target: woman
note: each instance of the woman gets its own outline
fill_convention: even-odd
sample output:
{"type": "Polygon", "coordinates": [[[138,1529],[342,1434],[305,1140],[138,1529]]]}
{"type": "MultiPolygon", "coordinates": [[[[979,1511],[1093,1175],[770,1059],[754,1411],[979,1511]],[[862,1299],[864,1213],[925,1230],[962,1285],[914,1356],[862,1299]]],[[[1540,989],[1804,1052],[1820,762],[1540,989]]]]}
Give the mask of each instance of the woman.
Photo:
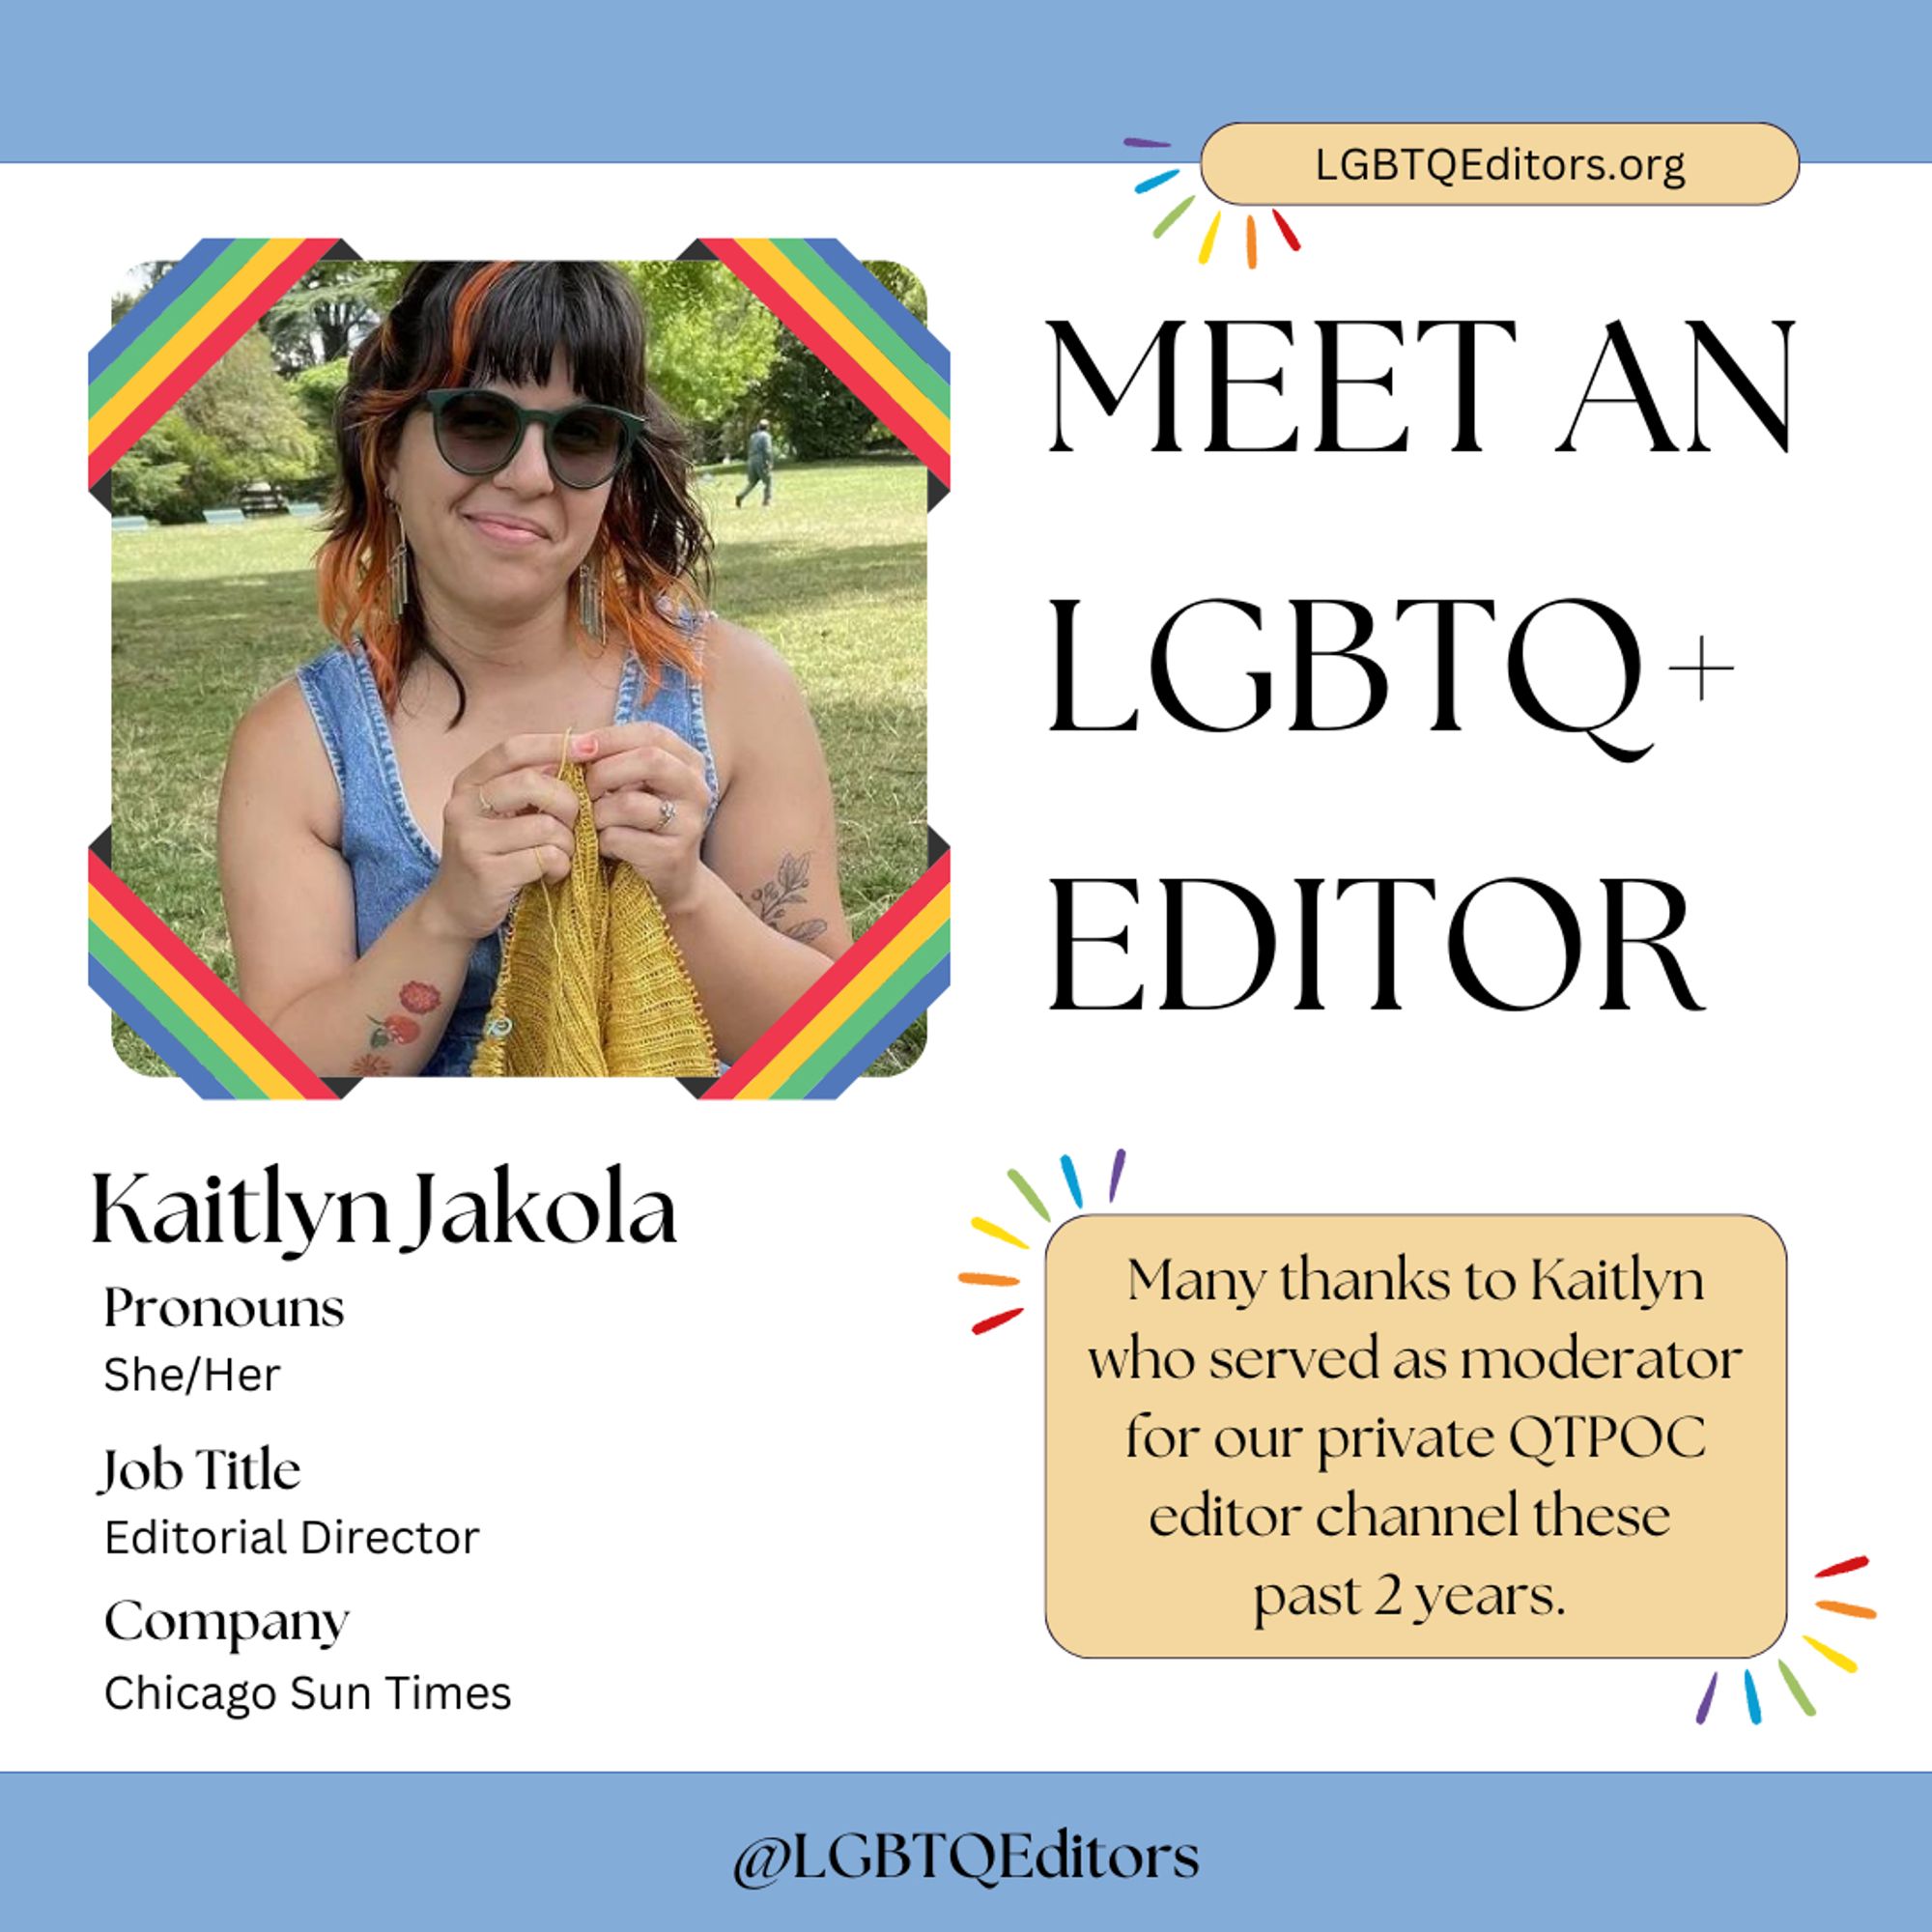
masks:
{"type": "Polygon", "coordinates": [[[242,998],[318,1071],[334,1074],[465,1074],[474,1054],[501,959],[501,926],[524,885],[569,873],[577,803],[560,764],[581,764],[603,857],[634,867],[658,895],[725,1060],[743,1052],[850,943],[839,901],[830,784],[813,724],[790,672],[763,640],[705,611],[696,595],[709,554],[674,427],[645,384],[642,315],[629,283],[604,264],[420,264],[385,322],[355,350],[337,417],[341,484],[317,567],[324,622],[339,642],[256,704],[237,729],[222,789],[218,838],[223,889],[242,998]]]}

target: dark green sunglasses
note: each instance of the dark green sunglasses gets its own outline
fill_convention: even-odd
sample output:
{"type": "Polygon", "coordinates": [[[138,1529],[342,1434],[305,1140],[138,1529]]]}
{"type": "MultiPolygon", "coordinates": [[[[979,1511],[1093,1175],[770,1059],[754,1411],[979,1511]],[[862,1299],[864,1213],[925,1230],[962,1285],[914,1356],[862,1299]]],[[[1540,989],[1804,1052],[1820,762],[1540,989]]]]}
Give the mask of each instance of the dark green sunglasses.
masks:
{"type": "Polygon", "coordinates": [[[554,411],[526,409],[506,395],[485,388],[434,389],[426,395],[439,452],[449,467],[468,476],[485,476],[502,469],[519,451],[529,424],[542,425],[547,459],[553,475],[563,486],[582,490],[598,487],[614,476],[646,428],[642,418],[606,405],[581,404],[554,411]]]}

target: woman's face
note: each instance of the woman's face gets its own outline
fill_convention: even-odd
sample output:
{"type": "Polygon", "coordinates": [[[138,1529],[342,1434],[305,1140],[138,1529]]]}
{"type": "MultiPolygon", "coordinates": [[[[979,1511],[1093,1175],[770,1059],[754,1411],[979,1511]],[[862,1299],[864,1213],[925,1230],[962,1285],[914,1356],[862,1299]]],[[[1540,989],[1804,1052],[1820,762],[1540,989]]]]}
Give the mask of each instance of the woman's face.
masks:
{"type": "MultiPolygon", "coordinates": [[[[487,476],[468,476],[447,465],[439,451],[430,411],[425,405],[412,410],[404,427],[386,486],[406,527],[416,582],[427,611],[440,618],[497,624],[535,619],[559,601],[600,530],[611,484],[582,491],[559,484],[549,468],[542,424],[528,424],[520,446],[503,468],[487,476]]],[[[570,384],[565,358],[558,355],[541,386],[495,382],[485,384],[528,409],[555,410],[587,400],[570,384]]]]}

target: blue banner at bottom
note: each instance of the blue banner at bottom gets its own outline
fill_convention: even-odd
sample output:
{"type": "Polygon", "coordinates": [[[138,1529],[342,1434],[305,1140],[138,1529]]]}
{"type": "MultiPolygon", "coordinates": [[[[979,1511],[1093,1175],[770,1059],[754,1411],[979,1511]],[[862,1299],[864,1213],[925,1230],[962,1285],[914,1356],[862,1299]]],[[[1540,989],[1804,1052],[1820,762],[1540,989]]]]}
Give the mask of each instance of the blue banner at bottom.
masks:
{"type": "Polygon", "coordinates": [[[805,1927],[1301,1925],[1564,1927],[1908,1923],[1922,1910],[1918,1845],[1928,1804],[1924,1774],[9,1774],[1,1783],[4,1922],[27,1928],[297,1932],[407,1928],[805,1927]]]}

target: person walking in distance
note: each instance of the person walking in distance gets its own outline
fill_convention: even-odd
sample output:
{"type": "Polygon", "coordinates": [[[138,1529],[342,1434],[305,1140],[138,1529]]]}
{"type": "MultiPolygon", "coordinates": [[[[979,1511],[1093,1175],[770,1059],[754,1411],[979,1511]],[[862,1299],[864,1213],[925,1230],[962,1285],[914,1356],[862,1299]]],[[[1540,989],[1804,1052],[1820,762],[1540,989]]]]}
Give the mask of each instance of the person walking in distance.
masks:
{"type": "Polygon", "coordinates": [[[749,441],[746,463],[746,485],[734,499],[740,508],[748,496],[762,483],[763,489],[762,504],[768,508],[772,500],[774,465],[774,446],[767,420],[760,419],[749,441]]]}

